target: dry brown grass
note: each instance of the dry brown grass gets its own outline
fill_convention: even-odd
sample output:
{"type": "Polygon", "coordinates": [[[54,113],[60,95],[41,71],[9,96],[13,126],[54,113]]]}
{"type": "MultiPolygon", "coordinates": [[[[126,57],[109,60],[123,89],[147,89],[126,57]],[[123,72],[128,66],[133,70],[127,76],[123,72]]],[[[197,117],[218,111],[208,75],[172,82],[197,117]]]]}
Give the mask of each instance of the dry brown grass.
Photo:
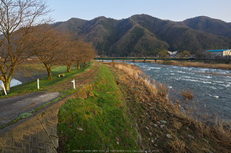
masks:
{"type": "Polygon", "coordinates": [[[157,83],[157,87],[158,93],[160,96],[164,96],[163,97],[167,95],[167,90],[168,90],[167,86],[160,83],[157,83]]]}
{"type": "MultiPolygon", "coordinates": [[[[188,117],[187,114],[181,111],[178,101],[171,103],[169,101],[167,91],[167,87],[157,83],[144,75],[141,70],[139,70],[137,66],[120,63],[113,63],[112,67],[108,66],[118,75],[120,82],[119,86],[126,86],[125,90],[127,105],[134,121],[138,125],[138,129],[141,139],[142,148],[148,150],[157,150],[160,152],[225,152],[231,152],[231,133],[230,129],[223,125],[227,123],[218,122],[213,127],[188,117]],[[171,134],[173,138],[167,138],[165,134],[171,134]]],[[[189,98],[192,96],[190,92],[186,92],[189,98]]]]}
{"type": "Polygon", "coordinates": [[[169,148],[170,152],[174,152],[175,153],[175,152],[179,153],[183,153],[187,151],[185,149],[186,147],[185,142],[180,140],[175,140],[173,141],[168,144],[168,150],[169,148]]]}
{"type": "Polygon", "coordinates": [[[182,93],[181,94],[185,97],[186,100],[191,99],[195,98],[194,97],[193,92],[190,90],[184,90],[180,92],[182,93]]]}
{"type": "MultiPolygon", "coordinates": [[[[218,69],[231,70],[231,64],[225,64],[209,63],[198,62],[194,62],[182,61],[184,62],[179,61],[175,61],[171,60],[172,61],[168,61],[167,64],[168,65],[184,66],[185,67],[196,67],[209,68],[218,69]]],[[[154,63],[165,64],[166,62],[162,60],[158,60],[155,62],[152,61],[152,63],[154,63]]]]}
{"type": "MultiPolygon", "coordinates": [[[[147,87],[149,91],[151,96],[156,96],[159,92],[156,86],[155,82],[156,81],[144,75],[141,69],[140,69],[136,66],[135,65],[131,65],[123,63],[112,63],[111,65],[120,70],[121,70],[127,74],[130,79],[135,79],[133,80],[137,81],[142,84],[145,85],[146,89],[147,87]]],[[[124,77],[122,80],[123,81],[125,81],[129,78],[124,77]]],[[[161,91],[161,94],[165,94],[166,96],[166,90],[165,92],[163,91],[165,90],[161,91]]],[[[164,88],[161,84],[159,84],[160,88],[159,86],[160,90],[162,86],[163,89],[164,88]]]]}
{"type": "Polygon", "coordinates": [[[189,67],[198,67],[207,68],[220,69],[231,70],[231,64],[213,64],[198,62],[185,62],[187,61],[181,62],[175,61],[171,63],[173,64],[172,65],[182,66],[189,67]]]}
{"type": "Polygon", "coordinates": [[[217,152],[231,152],[231,134],[230,125],[231,125],[230,123],[228,128],[227,122],[223,122],[219,121],[219,122],[214,125],[216,126],[209,126],[204,124],[204,123],[196,121],[193,121],[193,123],[190,127],[196,131],[198,136],[203,139],[206,143],[212,142],[217,149],[217,152]],[[226,150],[228,149],[229,151],[226,150]]]}
{"type": "Polygon", "coordinates": [[[178,130],[180,130],[182,127],[183,126],[182,123],[175,120],[173,123],[173,127],[178,130]]]}

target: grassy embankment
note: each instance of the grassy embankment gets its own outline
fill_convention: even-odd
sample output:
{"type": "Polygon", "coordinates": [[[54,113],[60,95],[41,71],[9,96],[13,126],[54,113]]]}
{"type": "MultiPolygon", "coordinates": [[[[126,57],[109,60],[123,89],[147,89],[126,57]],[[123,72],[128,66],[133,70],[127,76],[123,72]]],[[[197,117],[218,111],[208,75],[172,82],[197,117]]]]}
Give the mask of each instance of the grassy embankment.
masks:
{"type": "Polygon", "coordinates": [[[230,152],[231,146],[231,133],[229,129],[222,124],[218,123],[213,127],[208,126],[189,117],[182,113],[177,102],[173,104],[169,103],[166,87],[152,80],[153,84],[150,83],[150,79],[142,74],[141,70],[134,66],[120,63],[106,65],[113,71],[114,76],[104,67],[102,67],[98,77],[98,81],[94,83],[93,96],[86,99],[73,99],[68,102],[60,109],[59,118],[59,126],[58,126],[60,141],[60,152],[91,150],[126,150],[126,152],[133,150],[147,150],[155,152],[230,152]],[[137,75],[143,75],[142,78],[137,75]],[[119,92],[122,91],[123,95],[119,92]]]}
{"type": "Polygon", "coordinates": [[[97,81],[93,83],[93,88],[91,96],[86,99],[71,99],[64,105],[60,108],[59,117],[59,123],[58,127],[60,142],[59,152],[68,152],[84,150],[139,150],[138,140],[138,136],[132,123],[130,119],[127,115],[128,110],[125,104],[124,98],[119,89],[109,69],[105,66],[101,64],[100,70],[97,77],[97,81]]]}

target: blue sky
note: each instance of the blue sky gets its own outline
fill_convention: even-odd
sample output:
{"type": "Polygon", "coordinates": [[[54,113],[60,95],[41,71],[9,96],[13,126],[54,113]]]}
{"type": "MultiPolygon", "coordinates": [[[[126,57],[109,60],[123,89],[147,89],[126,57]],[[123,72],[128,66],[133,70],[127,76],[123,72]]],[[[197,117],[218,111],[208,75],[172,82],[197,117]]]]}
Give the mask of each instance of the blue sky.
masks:
{"type": "Polygon", "coordinates": [[[166,19],[174,21],[182,21],[186,19],[198,16],[207,16],[213,18],[220,19],[226,22],[231,22],[231,0],[45,0],[50,9],[54,11],[49,14],[56,22],[61,21],[66,21],[73,17],[88,20],[90,20],[100,16],[111,17],[109,18],[120,19],[127,18],[133,15],[138,14],[146,14],[162,19],[166,19]]]}

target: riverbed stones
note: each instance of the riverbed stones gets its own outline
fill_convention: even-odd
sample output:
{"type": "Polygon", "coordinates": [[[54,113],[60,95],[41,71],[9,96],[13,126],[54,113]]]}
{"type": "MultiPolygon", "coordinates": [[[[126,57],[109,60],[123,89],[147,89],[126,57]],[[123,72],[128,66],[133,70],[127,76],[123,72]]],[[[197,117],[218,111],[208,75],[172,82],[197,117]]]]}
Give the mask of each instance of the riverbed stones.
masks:
{"type": "Polygon", "coordinates": [[[172,139],[172,136],[169,134],[166,135],[167,138],[172,139]]]}
{"type": "Polygon", "coordinates": [[[191,139],[195,139],[194,138],[192,135],[189,135],[187,136],[191,139]]]}

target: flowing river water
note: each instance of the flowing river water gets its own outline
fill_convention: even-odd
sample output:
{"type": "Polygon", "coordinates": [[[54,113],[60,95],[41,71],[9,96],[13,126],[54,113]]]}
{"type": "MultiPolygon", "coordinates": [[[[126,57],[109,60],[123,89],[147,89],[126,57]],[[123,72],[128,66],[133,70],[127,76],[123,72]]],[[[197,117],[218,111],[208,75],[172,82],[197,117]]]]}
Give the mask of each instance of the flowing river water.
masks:
{"type": "Polygon", "coordinates": [[[197,114],[207,115],[214,119],[220,119],[228,121],[231,121],[231,71],[227,70],[215,69],[206,68],[190,67],[182,67],[178,66],[166,65],[151,63],[146,63],[136,62],[138,63],[127,62],[130,64],[134,64],[141,68],[146,75],[159,82],[167,86],[170,90],[170,96],[172,96],[171,100],[175,99],[179,100],[181,105],[189,106],[195,108],[197,114]],[[191,90],[195,98],[189,101],[185,101],[182,95],[180,94],[182,90],[191,90]]]}

